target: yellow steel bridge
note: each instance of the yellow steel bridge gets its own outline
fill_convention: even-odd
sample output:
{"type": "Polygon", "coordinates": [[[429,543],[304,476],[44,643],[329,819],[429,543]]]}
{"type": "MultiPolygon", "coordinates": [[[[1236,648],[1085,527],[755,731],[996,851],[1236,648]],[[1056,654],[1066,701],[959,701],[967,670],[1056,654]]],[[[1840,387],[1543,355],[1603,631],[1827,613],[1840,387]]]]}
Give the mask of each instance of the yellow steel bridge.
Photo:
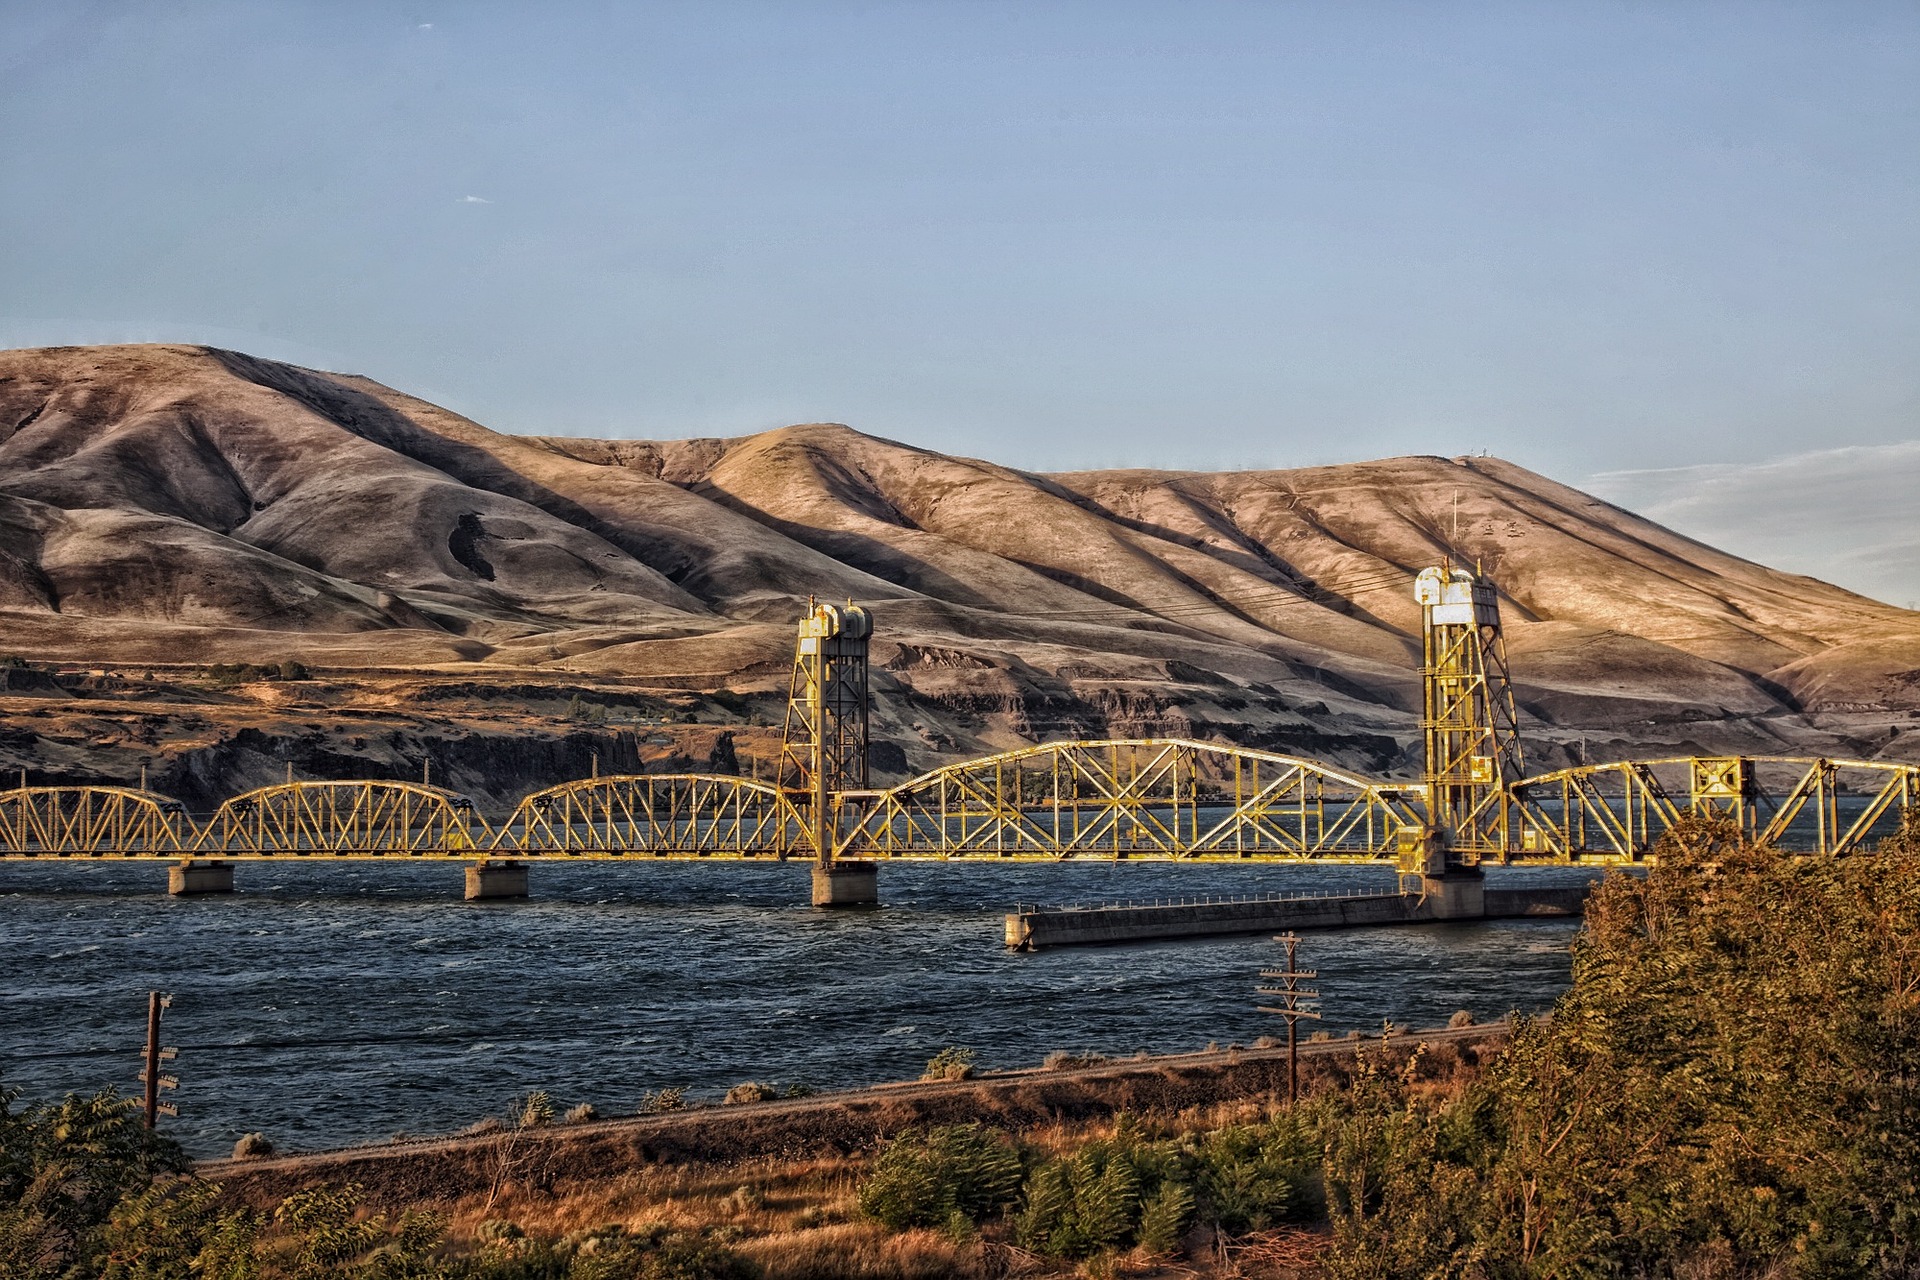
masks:
{"type": "MultiPolygon", "coordinates": [[[[936,769],[890,789],[831,793],[827,827],[834,859],[1105,860],[1392,862],[1427,822],[1422,784],[1373,781],[1302,758],[1171,738],[1049,743],[936,769]]],[[[0,792],[0,859],[55,859],[757,859],[816,858],[812,814],[793,790],[728,775],[648,774],[581,779],[528,795],[494,825],[465,797],[443,788],[398,781],[290,782],[235,795],[198,823],[167,795],[121,787],[24,787],[0,792]]],[[[1920,768],[1881,762],[1736,756],[1625,762],[1556,771],[1514,783],[1501,798],[1513,847],[1455,849],[1461,860],[1543,864],[1635,862],[1676,822],[1686,815],[1728,816],[1758,838],[1819,853],[1852,853],[1893,829],[1920,794],[1920,768]]]]}
{"type": "Polygon", "coordinates": [[[815,605],[801,624],[780,777],[768,782],[707,773],[594,776],[531,793],[493,824],[462,794],[418,782],[290,781],[236,795],[198,822],[175,799],[144,789],[109,786],[24,786],[0,792],[0,859],[158,859],[190,862],[273,859],[809,859],[822,868],[902,859],[1328,862],[1392,863],[1425,873],[1484,863],[1621,863],[1644,859],[1660,836],[1688,814],[1732,819],[1756,839],[1829,855],[1859,851],[1898,826],[1920,794],[1920,768],[1888,762],[1770,757],[1688,757],[1598,764],[1524,777],[1494,588],[1474,575],[1447,566],[1420,574],[1415,595],[1425,608],[1423,774],[1419,781],[1372,780],[1306,758],[1180,738],[1053,742],[944,766],[885,790],[867,787],[867,643],[872,621],[862,608],[815,605]]]}

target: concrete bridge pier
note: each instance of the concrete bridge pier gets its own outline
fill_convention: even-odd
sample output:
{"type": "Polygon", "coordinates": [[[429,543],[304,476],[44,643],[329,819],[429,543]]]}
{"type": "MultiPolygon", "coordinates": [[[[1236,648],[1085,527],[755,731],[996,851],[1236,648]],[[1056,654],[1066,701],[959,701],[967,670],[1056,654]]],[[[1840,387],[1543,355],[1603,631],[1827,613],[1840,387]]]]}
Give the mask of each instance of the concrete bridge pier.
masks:
{"type": "Polygon", "coordinates": [[[1421,876],[1421,900],[1425,918],[1435,920],[1483,919],[1487,914],[1484,872],[1477,866],[1447,868],[1442,874],[1421,876]]]}
{"type": "Polygon", "coordinates": [[[815,863],[812,869],[812,906],[829,908],[878,906],[879,901],[877,887],[877,864],[866,861],[836,861],[825,864],[815,863]]]}
{"type": "Polygon", "coordinates": [[[231,893],[235,891],[234,868],[230,862],[187,858],[169,867],[168,892],[174,896],[188,896],[231,893]]]}
{"type": "Polygon", "coordinates": [[[468,866],[465,871],[465,899],[469,901],[525,898],[529,896],[529,868],[525,862],[484,860],[468,866]]]}

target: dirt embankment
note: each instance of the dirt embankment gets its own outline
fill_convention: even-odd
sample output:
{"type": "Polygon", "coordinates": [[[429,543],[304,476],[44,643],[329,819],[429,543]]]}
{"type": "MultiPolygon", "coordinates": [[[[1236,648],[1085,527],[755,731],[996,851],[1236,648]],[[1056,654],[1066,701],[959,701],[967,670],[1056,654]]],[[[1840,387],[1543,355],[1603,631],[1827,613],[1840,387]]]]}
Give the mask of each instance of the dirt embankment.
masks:
{"type": "MultiPolygon", "coordinates": [[[[1122,1113],[1171,1115],[1231,1102],[1285,1095],[1288,1053],[1281,1047],[1132,1059],[1084,1067],[998,1072],[967,1081],[886,1085],[804,1098],[719,1107],[583,1124],[499,1131],[266,1159],[206,1161],[197,1170],[236,1200],[265,1208],[301,1189],[323,1183],[358,1183],[370,1203],[388,1206],[450,1203],[509,1190],[550,1194],[613,1179],[653,1164],[721,1165],[753,1160],[801,1160],[866,1153],[899,1132],[919,1126],[978,1121],[1017,1133],[1035,1127],[1122,1113]]],[[[1474,1066],[1504,1040],[1508,1027],[1497,1024],[1393,1036],[1387,1051],[1402,1055],[1420,1044],[1474,1066]]],[[[1303,1091],[1346,1079],[1361,1048],[1380,1048],[1380,1040],[1302,1044],[1300,1068],[1303,1091]]]]}

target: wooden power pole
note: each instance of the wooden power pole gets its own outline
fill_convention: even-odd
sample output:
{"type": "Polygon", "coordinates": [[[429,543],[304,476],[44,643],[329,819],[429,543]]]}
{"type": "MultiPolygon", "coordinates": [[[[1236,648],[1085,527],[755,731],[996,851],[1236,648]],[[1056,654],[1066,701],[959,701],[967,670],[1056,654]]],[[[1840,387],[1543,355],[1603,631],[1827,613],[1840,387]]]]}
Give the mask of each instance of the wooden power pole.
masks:
{"type": "Polygon", "coordinates": [[[172,997],[153,990],[149,995],[144,1067],[139,1078],[143,1085],[145,1125],[149,1130],[154,1129],[159,1115],[177,1116],[178,1112],[173,1104],[160,1101],[160,1089],[176,1089],[179,1082],[175,1077],[161,1074],[161,1064],[176,1057],[178,1050],[161,1046],[162,1011],[170,1007],[172,997]]]}
{"type": "Polygon", "coordinates": [[[1258,994],[1279,998],[1276,1006],[1260,1006],[1257,1011],[1282,1016],[1287,1024],[1288,1067],[1288,1094],[1290,1106],[1298,1101],[1298,1055],[1297,1022],[1303,1018],[1318,1020],[1321,1016],[1320,1012],[1304,1007],[1309,1003],[1318,1001],[1320,992],[1299,987],[1300,980],[1317,978],[1317,971],[1297,969],[1298,935],[1290,932],[1275,939],[1286,946],[1286,968],[1282,970],[1261,970],[1260,978],[1281,981],[1285,985],[1257,987],[1258,994]]]}

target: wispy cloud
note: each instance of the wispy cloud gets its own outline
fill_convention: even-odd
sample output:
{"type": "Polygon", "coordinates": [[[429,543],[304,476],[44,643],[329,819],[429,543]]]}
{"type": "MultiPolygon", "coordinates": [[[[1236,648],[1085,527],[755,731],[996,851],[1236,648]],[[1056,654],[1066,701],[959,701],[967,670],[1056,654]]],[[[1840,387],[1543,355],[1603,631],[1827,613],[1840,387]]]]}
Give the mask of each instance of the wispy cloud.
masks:
{"type": "Polygon", "coordinates": [[[1784,570],[1807,574],[1900,606],[1920,602],[1920,440],[1891,444],[1818,450],[1760,462],[1710,464],[1678,468],[1606,472],[1592,477],[1585,486],[1598,495],[1722,549],[1784,570]]]}
{"type": "Polygon", "coordinates": [[[459,202],[473,204],[489,204],[493,203],[491,200],[474,195],[467,195],[462,197],[459,202]]]}

